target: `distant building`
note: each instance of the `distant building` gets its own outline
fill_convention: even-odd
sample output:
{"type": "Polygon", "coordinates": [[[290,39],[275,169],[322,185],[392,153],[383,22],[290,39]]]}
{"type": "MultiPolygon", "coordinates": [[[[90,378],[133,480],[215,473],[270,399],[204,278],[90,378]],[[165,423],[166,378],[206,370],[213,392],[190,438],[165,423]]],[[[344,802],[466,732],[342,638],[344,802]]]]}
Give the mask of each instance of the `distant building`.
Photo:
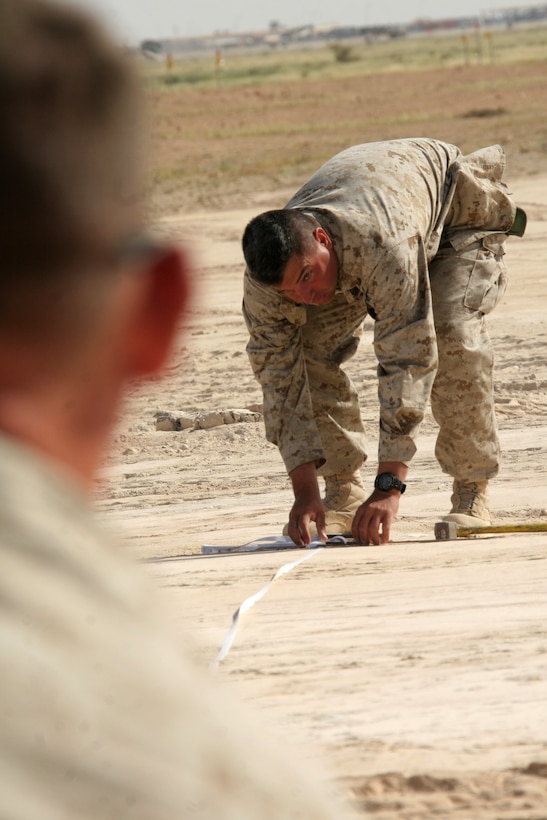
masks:
{"type": "Polygon", "coordinates": [[[267,30],[240,33],[218,32],[200,37],[148,40],[142,41],[140,48],[144,55],[153,59],[164,58],[169,52],[174,58],[193,53],[221,50],[257,48],[277,48],[295,45],[358,39],[371,40],[403,37],[410,34],[416,35],[434,32],[470,29],[479,25],[497,26],[532,25],[544,20],[547,25],[547,4],[519,7],[504,7],[474,16],[436,20],[420,19],[407,25],[343,26],[337,24],[316,26],[311,24],[294,27],[285,27],[275,20],[267,30]]]}

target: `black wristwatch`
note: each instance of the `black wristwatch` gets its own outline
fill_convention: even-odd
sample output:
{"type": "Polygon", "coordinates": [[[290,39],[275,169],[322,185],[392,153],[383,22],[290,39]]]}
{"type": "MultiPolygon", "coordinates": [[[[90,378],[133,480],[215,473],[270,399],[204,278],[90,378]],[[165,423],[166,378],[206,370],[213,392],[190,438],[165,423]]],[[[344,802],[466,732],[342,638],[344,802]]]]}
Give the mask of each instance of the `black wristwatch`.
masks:
{"type": "Polygon", "coordinates": [[[392,489],[398,489],[402,495],[406,489],[406,485],[401,481],[392,473],[382,473],[377,476],[374,483],[374,487],[379,490],[386,492],[392,489]]]}

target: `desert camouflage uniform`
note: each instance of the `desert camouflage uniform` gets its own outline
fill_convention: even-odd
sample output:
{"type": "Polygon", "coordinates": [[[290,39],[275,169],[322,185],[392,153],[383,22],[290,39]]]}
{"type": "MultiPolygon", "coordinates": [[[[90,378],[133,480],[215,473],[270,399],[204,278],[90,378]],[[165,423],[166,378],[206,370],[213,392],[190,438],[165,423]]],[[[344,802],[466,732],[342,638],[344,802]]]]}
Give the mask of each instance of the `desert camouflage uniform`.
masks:
{"type": "Polygon", "coordinates": [[[267,438],[278,446],[288,471],[303,463],[316,459],[324,476],[360,468],[366,457],[365,438],[356,389],[340,366],[356,352],[366,313],[374,318],[374,347],[378,362],[380,417],[379,461],[409,462],[416,450],[415,440],[428,399],[440,428],[435,452],[443,470],[457,479],[475,481],[495,476],[499,465],[499,449],[493,397],[493,356],[484,318],[502,298],[507,283],[503,246],[516,214],[516,204],[501,179],[505,164],[504,152],[497,144],[464,157],[456,146],[428,139],[409,139],[359,145],[343,151],[320,168],[286,205],[311,214],[330,234],[339,263],[338,288],[334,300],[326,306],[301,306],[245,275],[244,314],[251,335],[247,349],[254,372],[262,385],[267,438]]]}
{"type": "Polygon", "coordinates": [[[0,700],[0,816],[5,820],[282,820],[324,820],[352,816],[347,808],[324,798],[313,778],[305,778],[278,747],[276,752],[255,724],[256,714],[248,715],[223,690],[208,681],[168,632],[144,578],[107,539],[74,486],[74,477],[0,433],[0,700]]]}

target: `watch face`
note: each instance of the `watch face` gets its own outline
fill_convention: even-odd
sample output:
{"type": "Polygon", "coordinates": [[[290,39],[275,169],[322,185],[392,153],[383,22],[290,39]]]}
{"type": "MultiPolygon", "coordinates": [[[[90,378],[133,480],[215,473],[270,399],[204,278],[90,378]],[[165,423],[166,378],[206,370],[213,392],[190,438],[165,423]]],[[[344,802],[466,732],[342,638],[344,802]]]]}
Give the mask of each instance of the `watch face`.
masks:
{"type": "Polygon", "coordinates": [[[385,474],[381,474],[378,478],[377,482],[378,488],[385,491],[391,489],[393,486],[393,481],[391,476],[385,474]]]}

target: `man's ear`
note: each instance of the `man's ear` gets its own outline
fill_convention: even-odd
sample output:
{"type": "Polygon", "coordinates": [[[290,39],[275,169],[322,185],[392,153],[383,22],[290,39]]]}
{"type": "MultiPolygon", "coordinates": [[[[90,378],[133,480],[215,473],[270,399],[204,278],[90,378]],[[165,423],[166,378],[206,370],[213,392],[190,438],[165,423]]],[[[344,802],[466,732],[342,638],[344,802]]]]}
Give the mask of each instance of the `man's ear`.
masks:
{"type": "Polygon", "coordinates": [[[332,241],[330,237],[325,230],[321,227],[317,227],[313,233],[314,238],[322,245],[323,245],[328,249],[332,248],[332,241]]]}
{"type": "Polygon", "coordinates": [[[188,304],[190,287],[188,266],[185,258],[180,250],[174,247],[167,249],[158,257],[149,262],[145,271],[136,274],[144,277],[143,285],[134,314],[131,332],[128,368],[131,376],[148,376],[156,374],[165,364],[173,346],[181,320],[185,313],[188,304]]]}

